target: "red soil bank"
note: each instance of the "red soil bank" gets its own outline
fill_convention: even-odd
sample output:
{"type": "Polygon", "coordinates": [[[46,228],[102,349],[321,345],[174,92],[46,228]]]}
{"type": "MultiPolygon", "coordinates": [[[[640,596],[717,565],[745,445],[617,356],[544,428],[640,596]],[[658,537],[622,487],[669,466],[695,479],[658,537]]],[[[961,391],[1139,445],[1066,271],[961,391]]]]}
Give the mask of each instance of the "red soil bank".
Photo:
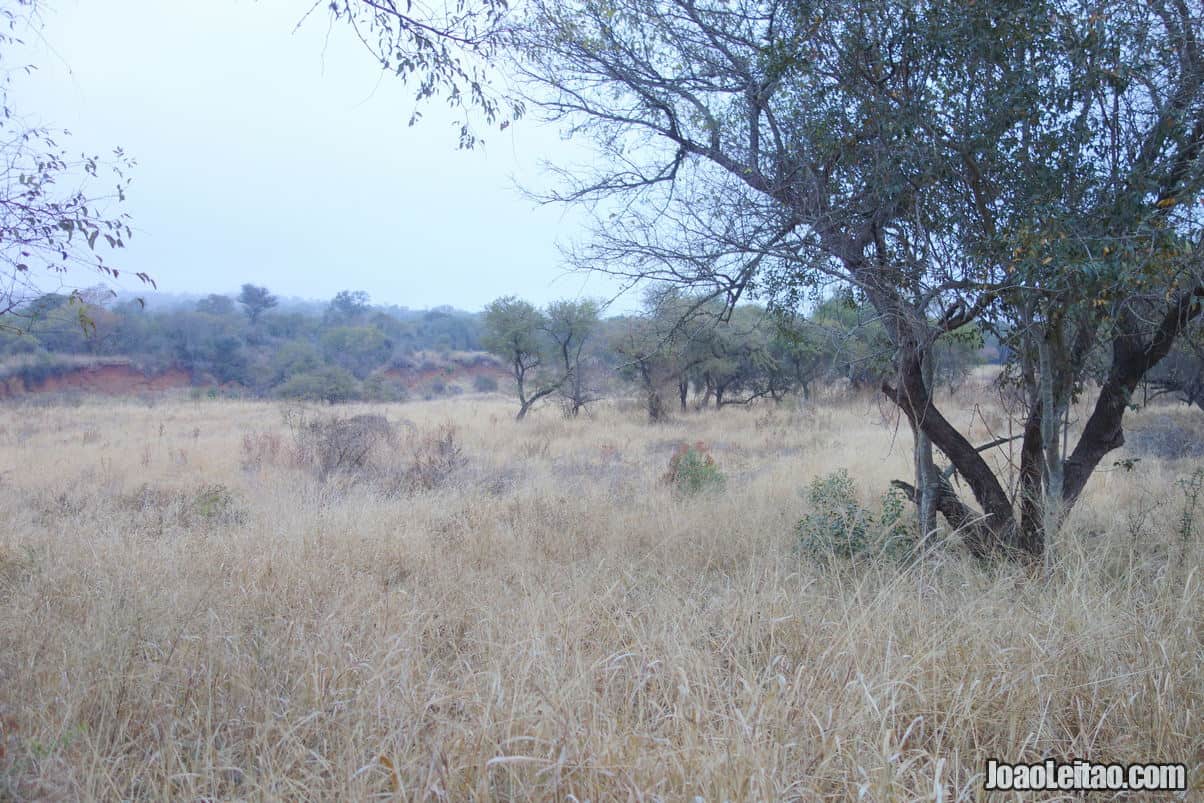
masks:
{"type": "Polygon", "coordinates": [[[0,380],[0,398],[10,398],[32,393],[76,392],[117,396],[162,391],[191,386],[191,377],[187,372],[177,368],[169,369],[159,374],[149,375],[127,363],[100,363],[92,365],[67,368],[28,387],[19,375],[0,380]]]}

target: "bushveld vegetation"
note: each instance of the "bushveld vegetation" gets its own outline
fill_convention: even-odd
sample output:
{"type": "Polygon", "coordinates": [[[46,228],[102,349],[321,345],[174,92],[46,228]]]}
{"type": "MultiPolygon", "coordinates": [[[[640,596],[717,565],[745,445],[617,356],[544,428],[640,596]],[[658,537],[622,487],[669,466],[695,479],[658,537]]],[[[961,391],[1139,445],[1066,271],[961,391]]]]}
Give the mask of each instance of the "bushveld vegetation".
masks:
{"type": "MultiPolygon", "coordinates": [[[[189,400],[60,404],[25,401],[0,408],[0,799],[979,799],[986,761],[1187,762],[1192,792],[1202,789],[1201,535],[1204,290],[1204,11],[1199,2],[1144,0],[701,2],[694,0],[464,0],[441,14],[407,4],[342,0],[325,5],[332,24],[350,26],[383,68],[464,113],[460,146],[479,143],[472,118],[505,129],[531,107],[594,151],[532,194],[584,210],[594,230],[564,248],[569,263],[647,290],[640,314],[607,318],[597,301],[496,299],[481,314],[373,308],[366,293],[343,291],[319,311],[299,312],[254,283],[164,315],[88,291],[42,292],[69,269],[120,277],[104,257],[125,247],[126,154],[72,160],[53,132],[21,123],[0,76],[5,185],[0,211],[0,393],[44,390],[91,358],[112,357],[110,378],[157,370],[194,386],[189,400]],[[508,373],[518,404],[497,397],[508,373]],[[451,364],[489,367],[452,379],[451,364]]],[[[0,48],[7,52],[33,0],[0,5],[0,48]]]]}
{"type": "MultiPolygon", "coordinates": [[[[17,392],[38,391],[47,381],[91,365],[127,364],[152,376],[170,370],[183,373],[194,388],[229,395],[317,401],[399,401],[497,389],[518,390],[520,416],[541,402],[557,402],[573,416],[605,396],[627,392],[627,381],[637,380],[655,418],[670,402],[719,407],[809,391],[814,384],[840,379],[864,388],[881,376],[889,346],[879,318],[849,296],[832,297],[805,315],[779,315],[753,304],[742,305],[728,318],[722,306],[694,294],[666,290],[649,293],[640,314],[604,317],[597,302],[558,301],[541,310],[518,298],[500,298],[479,314],[446,307],[422,311],[371,305],[366,293],[343,291],[328,303],[280,303],[264,288],[247,285],[242,302],[217,293],[194,302],[146,307],[136,301],[115,301],[100,289],[75,296],[47,293],[28,304],[0,330],[0,383],[13,383],[17,392]]],[[[941,345],[936,380],[943,386],[956,389],[975,365],[1000,355],[977,330],[968,329],[960,339],[941,345]]]]}
{"type": "Polygon", "coordinates": [[[437,380],[480,359],[481,337],[478,316],[448,308],[420,311],[370,305],[365,293],[342,292],[326,304],[279,303],[265,288],[246,285],[239,301],[217,293],[190,303],[145,305],[135,300],[116,300],[101,289],[75,295],[43,294],[22,307],[21,314],[6,318],[9,328],[0,327],[0,379],[17,379],[22,389],[36,390],[44,380],[75,370],[90,359],[99,362],[120,357],[151,376],[170,369],[185,372],[194,387],[243,395],[330,401],[363,400],[393,401],[449,394],[448,386],[437,387],[437,380]],[[424,377],[416,387],[399,380],[401,375],[424,377]]]}
{"type": "MultiPolygon", "coordinates": [[[[948,537],[902,556],[893,551],[882,491],[911,464],[909,432],[872,396],[816,392],[808,404],[765,402],[649,423],[641,403],[607,403],[576,419],[545,406],[515,425],[513,404],[493,397],[334,408],[217,400],[17,405],[0,407],[0,681],[0,799],[691,799],[979,799],[985,758],[1188,761],[1199,789],[1204,664],[1200,662],[1202,457],[1161,454],[1157,444],[1204,437],[1198,412],[1164,403],[1135,415],[1124,465],[1096,474],[1060,534],[1052,569],[977,561],[948,537]],[[665,482],[675,469],[709,477],[708,460],[723,483],[665,482]]],[[[996,392],[975,382],[960,391],[958,421],[980,437],[1003,416],[996,392]]]]}

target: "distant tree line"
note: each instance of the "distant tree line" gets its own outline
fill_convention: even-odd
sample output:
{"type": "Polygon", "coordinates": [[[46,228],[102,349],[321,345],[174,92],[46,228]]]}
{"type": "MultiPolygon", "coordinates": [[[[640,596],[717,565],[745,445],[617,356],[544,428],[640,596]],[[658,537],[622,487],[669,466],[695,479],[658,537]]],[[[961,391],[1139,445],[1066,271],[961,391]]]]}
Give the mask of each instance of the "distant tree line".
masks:
{"type": "MultiPolygon", "coordinates": [[[[889,365],[890,345],[878,316],[850,295],[824,300],[808,313],[785,314],[750,303],[729,308],[721,301],[667,286],[650,289],[638,314],[599,319],[599,306],[591,302],[558,301],[543,309],[511,296],[490,303],[483,316],[484,344],[509,368],[519,403],[519,420],[541,399],[558,399],[567,414],[575,416],[590,403],[615,391],[639,395],[651,420],[662,419],[674,409],[683,411],[749,404],[758,399],[781,400],[796,393],[808,398],[815,386],[839,384],[853,391],[873,389],[889,365]]],[[[975,327],[969,327],[940,346],[937,380],[953,392],[986,356],[984,339],[975,327]]]]}
{"type": "Polygon", "coordinates": [[[284,308],[269,290],[247,283],[237,296],[214,294],[200,299],[191,308],[149,309],[138,301],[108,302],[103,291],[78,295],[44,294],[26,307],[22,330],[0,332],[0,359],[44,377],[61,356],[126,357],[150,373],[173,367],[189,371],[196,386],[236,386],[256,396],[310,398],[334,402],[360,399],[399,400],[405,397],[405,387],[385,376],[388,369],[412,369],[425,355],[481,351],[480,316],[447,308],[413,311],[372,306],[367,293],[344,291],[335,296],[320,314],[284,308]]]}
{"type": "MultiPolygon", "coordinates": [[[[403,376],[429,373],[433,364],[447,365],[447,355],[489,352],[510,376],[520,419],[542,401],[559,403],[567,415],[577,416],[597,399],[636,394],[654,421],[673,411],[743,405],[762,398],[778,401],[795,393],[808,397],[817,385],[839,382],[853,390],[873,388],[889,360],[889,343],[876,316],[850,296],[825,299],[806,314],[786,316],[749,303],[727,310],[722,303],[669,288],[650,290],[639,313],[604,318],[601,304],[590,300],[560,300],[541,308],[515,297],[499,298],[478,314],[445,308],[419,312],[373,305],[367,292],[341,291],[319,311],[289,308],[266,288],[248,284],[236,295],[211,294],[184,308],[152,309],[137,301],[113,302],[101,290],[78,298],[48,293],[29,305],[23,331],[0,333],[0,359],[37,379],[77,365],[79,357],[122,357],[151,373],[175,368],[189,372],[196,386],[235,388],[258,397],[398,401],[410,395],[403,376]]],[[[982,336],[972,330],[942,346],[938,380],[954,391],[983,356],[982,336]]],[[[496,378],[479,375],[471,390],[496,390],[496,378]]],[[[426,395],[438,395],[450,389],[433,382],[426,395]]]]}

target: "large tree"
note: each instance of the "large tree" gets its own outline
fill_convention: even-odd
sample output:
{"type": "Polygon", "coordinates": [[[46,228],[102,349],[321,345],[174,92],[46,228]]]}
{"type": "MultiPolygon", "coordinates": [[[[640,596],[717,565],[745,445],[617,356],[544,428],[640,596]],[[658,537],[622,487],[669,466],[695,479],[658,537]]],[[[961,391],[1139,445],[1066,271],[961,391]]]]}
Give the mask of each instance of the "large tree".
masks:
{"type": "Polygon", "coordinates": [[[1195,197],[1204,173],[1204,66],[1197,37],[1204,22],[1199,4],[1153,0],[1000,0],[996,2],[865,0],[810,2],[659,0],[533,0],[524,34],[524,68],[533,101],[577,132],[592,135],[603,157],[592,172],[572,171],[559,199],[592,202],[602,224],[580,260],[631,277],[691,284],[731,303],[749,290],[786,309],[796,308],[826,283],[847,287],[873,307],[894,352],[884,392],[914,428],[916,482],[900,483],[916,500],[924,533],[934,529],[938,509],[978,554],[1040,554],[1104,456],[1123,442],[1122,420],[1133,389],[1201,310],[1200,222],[1195,197]],[[974,444],[953,426],[933,398],[935,343],[977,321],[1012,346],[1014,375],[1025,391],[1021,477],[1014,491],[974,444]],[[1083,432],[1068,455],[1060,452],[1069,404],[1087,389],[1085,357],[1100,347],[1111,357],[1083,432]],[[980,510],[960,499],[948,480],[953,471],[964,477],[980,510]],[[937,467],[934,447],[951,465],[937,467]]]}

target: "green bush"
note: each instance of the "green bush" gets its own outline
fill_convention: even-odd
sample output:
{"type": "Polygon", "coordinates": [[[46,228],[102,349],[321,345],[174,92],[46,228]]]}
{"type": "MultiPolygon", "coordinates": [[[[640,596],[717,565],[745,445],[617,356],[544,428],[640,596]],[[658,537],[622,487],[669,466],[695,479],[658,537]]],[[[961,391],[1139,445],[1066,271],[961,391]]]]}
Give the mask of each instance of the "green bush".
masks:
{"type": "Polygon", "coordinates": [[[473,378],[473,387],[476,392],[482,393],[497,392],[499,385],[497,379],[492,376],[484,374],[479,374],[473,378]]]}
{"type": "Polygon", "coordinates": [[[243,514],[238,510],[234,494],[226,486],[219,484],[203,486],[194,496],[192,502],[192,512],[201,519],[212,522],[237,523],[243,519],[243,514]]]}
{"type": "Polygon", "coordinates": [[[362,384],[362,397],[366,401],[394,403],[408,401],[409,393],[404,385],[386,378],[376,373],[364,380],[362,384]]]}
{"type": "Polygon", "coordinates": [[[303,341],[298,342],[284,341],[268,355],[266,371],[272,383],[283,383],[296,376],[302,375],[319,369],[322,364],[321,357],[310,343],[303,341]]]}
{"type": "Polygon", "coordinates": [[[705,442],[700,441],[692,445],[681,444],[670,459],[669,470],[665,477],[665,481],[681,492],[693,495],[705,491],[720,491],[726,486],[726,480],[705,442]]]}
{"type": "Polygon", "coordinates": [[[370,326],[340,326],[325,331],[321,336],[321,345],[323,354],[328,361],[350,372],[358,379],[363,379],[384,362],[392,351],[393,346],[391,341],[380,329],[370,326]]]}
{"type": "Polygon", "coordinates": [[[360,398],[361,393],[359,384],[351,374],[342,368],[331,366],[323,366],[316,369],[293,376],[275,389],[275,393],[281,398],[314,401],[325,401],[331,404],[360,398]]]}
{"type": "Polygon", "coordinates": [[[38,387],[48,380],[60,376],[70,370],[71,366],[60,361],[46,352],[38,352],[36,360],[20,367],[16,372],[26,388],[31,390],[38,387]]]}
{"type": "Polygon", "coordinates": [[[883,495],[877,516],[860,504],[857,498],[855,483],[844,469],[812,480],[807,492],[810,510],[796,525],[795,532],[804,551],[822,559],[840,558],[883,557],[893,560],[903,560],[913,552],[914,538],[905,500],[898,490],[892,489],[883,495]]]}

